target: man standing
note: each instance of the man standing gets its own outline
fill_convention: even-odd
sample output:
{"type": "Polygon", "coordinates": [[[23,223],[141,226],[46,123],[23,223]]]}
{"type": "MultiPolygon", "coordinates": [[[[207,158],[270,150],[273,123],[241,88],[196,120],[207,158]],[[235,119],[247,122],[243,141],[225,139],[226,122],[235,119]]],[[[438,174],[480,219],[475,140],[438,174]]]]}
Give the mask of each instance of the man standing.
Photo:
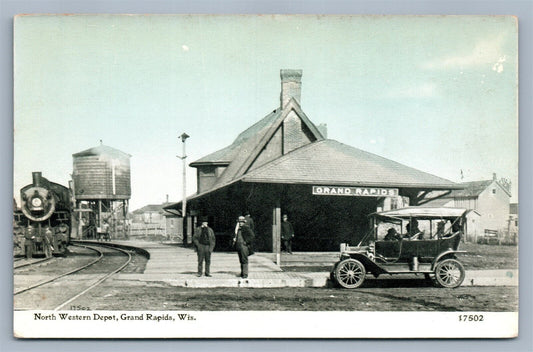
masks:
{"type": "Polygon", "coordinates": [[[31,259],[33,254],[34,241],[35,237],[34,232],[34,228],[30,225],[28,225],[28,226],[25,233],[25,245],[24,243],[25,249],[25,254],[27,259],[31,259]]]}
{"type": "Polygon", "coordinates": [[[292,254],[292,240],[294,237],[294,230],[292,224],[288,221],[288,217],[287,214],[283,214],[281,225],[281,238],[283,242],[285,249],[287,253],[292,254]]]}
{"type": "Polygon", "coordinates": [[[196,246],[198,258],[198,271],[197,276],[200,277],[202,276],[203,263],[205,261],[205,277],[211,277],[210,272],[210,264],[211,254],[214,249],[215,245],[215,237],[214,232],[208,225],[208,221],[206,216],[201,219],[201,226],[197,228],[194,234],[192,239],[195,246],[196,246]]]}
{"type": "Polygon", "coordinates": [[[53,240],[53,233],[51,228],[46,226],[45,230],[45,234],[44,239],[43,248],[46,258],[50,258],[52,256],[52,252],[54,249],[53,244],[52,246],[53,240]]]}
{"type": "Polygon", "coordinates": [[[245,216],[239,216],[237,225],[235,229],[235,236],[233,240],[237,250],[241,267],[241,272],[240,277],[244,278],[248,278],[248,257],[251,253],[251,249],[255,236],[253,231],[246,223],[245,216]]]}
{"type": "Polygon", "coordinates": [[[111,240],[110,238],[109,229],[109,225],[107,220],[104,220],[103,227],[103,238],[105,241],[109,241],[111,240]]]}
{"type": "MultiPolygon", "coordinates": [[[[251,216],[249,211],[246,211],[245,214],[245,224],[251,229],[255,236],[255,224],[253,219],[251,216]]],[[[254,250],[253,243],[250,243],[249,246],[249,255],[253,255],[254,254],[254,250]]]]}
{"type": "Polygon", "coordinates": [[[251,230],[255,232],[255,224],[253,218],[251,216],[249,211],[246,211],[245,216],[246,225],[250,227],[251,230]]]}

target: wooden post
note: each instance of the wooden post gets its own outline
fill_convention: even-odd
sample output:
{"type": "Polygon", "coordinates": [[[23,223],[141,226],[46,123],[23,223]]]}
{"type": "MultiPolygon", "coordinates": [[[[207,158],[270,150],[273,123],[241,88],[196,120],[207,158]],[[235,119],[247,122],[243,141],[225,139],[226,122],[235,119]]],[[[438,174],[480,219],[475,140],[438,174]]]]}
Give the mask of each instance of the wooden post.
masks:
{"type": "Polygon", "coordinates": [[[102,222],[101,218],[102,210],[102,201],[100,200],[98,200],[98,208],[99,206],[98,213],[98,222],[96,234],[96,238],[98,239],[99,234],[99,230],[101,231],[102,222]]]}
{"type": "Polygon", "coordinates": [[[281,236],[280,238],[281,232],[281,211],[279,201],[278,199],[274,208],[273,209],[273,213],[272,220],[273,218],[272,229],[273,247],[273,251],[276,256],[276,264],[279,266],[281,263],[281,236]]]}
{"type": "Polygon", "coordinates": [[[129,200],[125,199],[127,200],[123,200],[123,234],[125,239],[129,239],[129,229],[127,225],[128,224],[127,217],[129,205],[129,200]]]}
{"type": "MultiPolygon", "coordinates": [[[[83,238],[82,216],[82,212],[80,211],[78,213],[78,228],[77,239],[82,240],[83,238]]],[[[80,209],[81,210],[81,202],[76,202],[76,209],[80,209]]]]}
{"type": "Polygon", "coordinates": [[[188,216],[187,218],[186,216],[187,222],[186,230],[187,232],[187,244],[192,244],[192,216],[188,216]]]}

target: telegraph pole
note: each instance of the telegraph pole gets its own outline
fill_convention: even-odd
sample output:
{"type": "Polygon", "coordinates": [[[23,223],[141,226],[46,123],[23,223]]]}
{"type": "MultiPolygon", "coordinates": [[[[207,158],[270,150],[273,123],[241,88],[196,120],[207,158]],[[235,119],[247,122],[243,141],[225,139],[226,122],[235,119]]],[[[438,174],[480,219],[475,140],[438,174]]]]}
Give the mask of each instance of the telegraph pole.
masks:
{"type": "Polygon", "coordinates": [[[183,178],[182,183],[183,181],[182,196],[182,207],[183,229],[183,242],[186,246],[188,240],[187,229],[186,203],[186,157],[187,159],[186,150],[186,139],[191,137],[185,133],[184,133],[179,136],[182,142],[182,156],[177,156],[182,160],[183,178]]]}

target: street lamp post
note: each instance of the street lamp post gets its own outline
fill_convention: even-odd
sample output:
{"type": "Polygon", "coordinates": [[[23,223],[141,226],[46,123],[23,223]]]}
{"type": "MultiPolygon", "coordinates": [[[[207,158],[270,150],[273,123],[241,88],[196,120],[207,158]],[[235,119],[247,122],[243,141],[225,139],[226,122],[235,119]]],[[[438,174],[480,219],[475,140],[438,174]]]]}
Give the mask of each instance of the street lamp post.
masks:
{"type": "Polygon", "coordinates": [[[184,133],[179,136],[182,142],[182,157],[178,156],[182,161],[183,176],[182,203],[182,207],[183,229],[183,242],[186,246],[188,240],[187,231],[186,203],[186,157],[187,159],[186,150],[186,139],[191,137],[185,133],[184,133]]]}

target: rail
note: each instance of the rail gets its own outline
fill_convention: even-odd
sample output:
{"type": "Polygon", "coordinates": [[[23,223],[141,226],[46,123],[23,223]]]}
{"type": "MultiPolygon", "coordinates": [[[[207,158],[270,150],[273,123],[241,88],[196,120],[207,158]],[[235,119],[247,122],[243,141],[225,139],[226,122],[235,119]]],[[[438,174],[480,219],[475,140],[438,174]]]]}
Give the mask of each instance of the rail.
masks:
{"type": "Polygon", "coordinates": [[[99,257],[95,260],[87,264],[82,266],[63,274],[54,277],[50,279],[45,280],[29,286],[23,289],[14,292],[14,296],[22,293],[44,285],[64,277],[80,271],[100,261],[103,257],[103,252],[95,248],[87,246],[82,245],[70,244],[72,245],[82,247],[93,250],[99,253],[99,257]]]}

